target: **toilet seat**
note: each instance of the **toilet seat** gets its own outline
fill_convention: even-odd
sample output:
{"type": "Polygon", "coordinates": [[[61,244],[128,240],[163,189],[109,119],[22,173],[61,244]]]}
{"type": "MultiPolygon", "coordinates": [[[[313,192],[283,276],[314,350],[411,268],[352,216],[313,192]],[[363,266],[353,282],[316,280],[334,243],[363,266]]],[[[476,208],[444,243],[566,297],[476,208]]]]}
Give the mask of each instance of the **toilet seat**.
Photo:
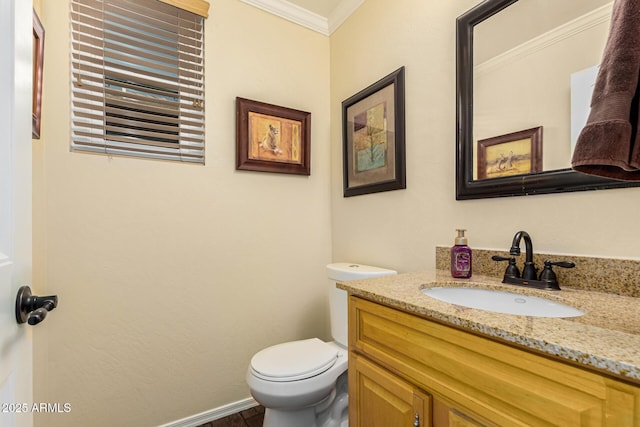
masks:
{"type": "Polygon", "coordinates": [[[252,359],[250,364],[253,374],[264,380],[278,382],[286,382],[302,380],[318,375],[326,371],[335,364],[338,356],[338,350],[317,338],[283,343],[265,349],[255,354],[252,359]]]}

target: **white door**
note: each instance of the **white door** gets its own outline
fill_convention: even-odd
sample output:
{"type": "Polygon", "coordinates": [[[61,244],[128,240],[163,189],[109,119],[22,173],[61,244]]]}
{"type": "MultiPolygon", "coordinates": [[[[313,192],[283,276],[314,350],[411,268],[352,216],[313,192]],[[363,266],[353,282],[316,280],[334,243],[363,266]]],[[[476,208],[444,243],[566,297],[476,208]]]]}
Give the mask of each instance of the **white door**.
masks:
{"type": "Polygon", "coordinates": [[[32,247],[31,242],[31,175],[32,165],[31,152],[32,44],[32,0],[0,0],[0,311],[0,427],[29,427],[33,425],[31,410],[32,400],[32,338],[30,326],[16,324],[14,311],[16,294],[19,287],[24,284],[30,284],[32,247]]]}

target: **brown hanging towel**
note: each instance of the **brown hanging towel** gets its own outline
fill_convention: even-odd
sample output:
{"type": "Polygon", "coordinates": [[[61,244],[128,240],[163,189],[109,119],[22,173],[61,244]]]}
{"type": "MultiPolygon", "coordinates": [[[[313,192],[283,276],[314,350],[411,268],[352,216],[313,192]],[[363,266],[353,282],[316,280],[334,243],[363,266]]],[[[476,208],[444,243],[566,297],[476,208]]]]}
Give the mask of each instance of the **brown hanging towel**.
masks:
{"type": "Polygon", "coordinates": [[[572,160],[572,168],[583,173],[627,181],[640,181],[640,140],[638,132],[639,116],[640,36],[640,0],[615,0],[612,15],[609,34],[596,80],[591,102],[591,110],[585,126],[581,132],[577,141],[572,160]]]}

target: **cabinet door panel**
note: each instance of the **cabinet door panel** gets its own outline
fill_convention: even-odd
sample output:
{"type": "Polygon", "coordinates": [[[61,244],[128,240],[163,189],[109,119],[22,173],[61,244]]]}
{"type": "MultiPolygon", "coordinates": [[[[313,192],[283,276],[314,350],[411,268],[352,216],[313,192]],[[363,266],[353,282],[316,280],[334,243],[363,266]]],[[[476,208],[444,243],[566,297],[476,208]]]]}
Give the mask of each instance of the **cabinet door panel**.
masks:
{"type": "Polygon", "coordinates": [[[351,399],[349,407],[350,419],[350,427],[387,427],[392,426],[405,427],[413,427],[418,414],[419,427],[430,427],[430,397],[422,393],[413,386],[376,365],[357,355],[351,354],[349,362],[349,391],[351,399]]]}

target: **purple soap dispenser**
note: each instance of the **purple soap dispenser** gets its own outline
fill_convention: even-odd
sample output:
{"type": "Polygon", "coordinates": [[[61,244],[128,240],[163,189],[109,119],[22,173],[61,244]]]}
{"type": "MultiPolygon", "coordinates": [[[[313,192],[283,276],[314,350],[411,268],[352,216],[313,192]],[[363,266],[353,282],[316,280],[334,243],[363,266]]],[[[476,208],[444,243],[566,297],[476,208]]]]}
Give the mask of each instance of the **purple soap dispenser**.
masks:
{"type": "Polygon", "coordinates": [[[457,229],[458,236],[455,239],[455,245],[451,249],[451,275],[455,278],[470,278],[472,275],[472,249],[467,244],[468,242],[465,236],[465,229],[457,229]]]}

